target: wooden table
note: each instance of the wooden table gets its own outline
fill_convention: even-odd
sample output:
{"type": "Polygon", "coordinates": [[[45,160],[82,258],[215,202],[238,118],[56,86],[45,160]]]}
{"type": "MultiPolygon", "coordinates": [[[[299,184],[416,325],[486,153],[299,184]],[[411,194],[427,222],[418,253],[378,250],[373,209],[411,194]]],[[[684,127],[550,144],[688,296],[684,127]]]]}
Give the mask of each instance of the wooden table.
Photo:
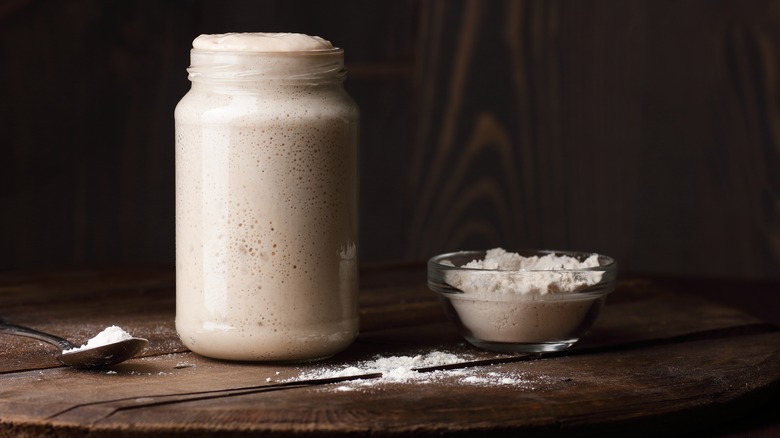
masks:
{"type": "Polygon", "coordinates": [[[188,352],[179,341],[174,328],[174,273],[167,267],[0,274],[0,313],[13,321],[82,342],[112,323],[151,341],[143,356],[109,370],[81,371],[59,366],[52,346],[30,339],[0,335],[0,437],[32,435],[93,436],[248,435],[271,431],[284,435],[385,435],[459,433],[515,434],[519,431],[566,434],[609,433],[631,428],[632,434],[737,432],[755,426],[777,433],[780,410],[780,332],[777,327],[739,310],[679,291],[675,284],[696,285],[632,277],[622,279],[590,334],[567,352],[538,355],[493,354],[470,347],[457,335],[426,286],[424,265],[363,268],[361,280],[361,335],[349,350],[323,363],[293,365],[234,363],[207,359],[188,352]],[[453,365],[420,371],[437,377],[397,383],[373,374],[354,381],[355,373],[328,380],[305,378],[323,368],[343,369],[378,356],[414,356],[434,351],[449,352],[461,358],[453,365]]]}

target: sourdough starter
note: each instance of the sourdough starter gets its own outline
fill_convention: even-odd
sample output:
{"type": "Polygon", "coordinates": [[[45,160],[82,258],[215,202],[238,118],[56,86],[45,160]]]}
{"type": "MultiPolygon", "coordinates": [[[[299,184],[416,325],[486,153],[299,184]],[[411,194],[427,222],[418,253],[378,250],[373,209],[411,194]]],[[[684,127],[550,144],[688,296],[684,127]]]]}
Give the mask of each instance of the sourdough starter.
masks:
{"type": "Polygon", "coordinates": [[[347,347],[357,335],[357,107],[343,89],[343,52],[321,38],[295,34],[229,34],[200,36],[194,41],[189,72],[192,88],[176,107],[176,258],[177,276],[176,327],[183,343],[194,352],[210,357],[237,360],[280,361],[312,360],[329,356],[347,347]]]}

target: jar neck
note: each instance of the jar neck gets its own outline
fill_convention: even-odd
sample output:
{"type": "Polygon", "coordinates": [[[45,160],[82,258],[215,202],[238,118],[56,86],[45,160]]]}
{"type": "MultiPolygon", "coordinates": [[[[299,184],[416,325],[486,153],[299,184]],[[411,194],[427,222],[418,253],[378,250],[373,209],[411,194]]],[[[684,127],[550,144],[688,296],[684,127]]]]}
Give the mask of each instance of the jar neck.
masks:
{"type": "Polygon", "coordinates": [[[188,69],[189,79],[193,84],[198,83],[245,85],[249,86],[253,83],[272,83],[296,85],[342,82],[346,75],[343,49],[297,52],[244,52],[212,51],[191,49],[191,64],[188,69]]]}

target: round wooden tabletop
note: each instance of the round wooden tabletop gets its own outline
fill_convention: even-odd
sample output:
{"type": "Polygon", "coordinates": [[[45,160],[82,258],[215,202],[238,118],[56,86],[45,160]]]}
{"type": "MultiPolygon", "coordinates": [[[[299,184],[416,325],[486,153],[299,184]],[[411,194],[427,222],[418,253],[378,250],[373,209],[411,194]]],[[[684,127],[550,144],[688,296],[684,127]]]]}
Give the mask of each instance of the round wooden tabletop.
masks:
{"type": "Polygon", "coordinates": [[[362,333],[346,352],[325,361],[305,364],[236,363],[207,359],[189,352],[179,342],[173,324],[174,306],[173,273],[166,269],[82,271],[0,276],[0,308],[6,318],[78,341],[113,323],[151,341],[143,356],[106,370],[82,371],[59,366],[52,348],[36,340],[0,335],[0,436],[51,434],[59,436],[112,436],[247,435],[272,432],[284,435],[388,435],[460,433],[515,434],[519,431],[567,434],[616,432],[626,427],[644,433],[712,431],[776,399],[780,378],[780,330],[734,309],[688,295],[671,293],[648,279],[623,279],[593,330],[574,347],[564,352],[536,355],[491,353],[468,346],[447,321],[432,294],[426,290],[423,268],[365,271],[361,297],[362,333]],[[426,361],[435,356],[448,358],[443,362],[426,361]]]}

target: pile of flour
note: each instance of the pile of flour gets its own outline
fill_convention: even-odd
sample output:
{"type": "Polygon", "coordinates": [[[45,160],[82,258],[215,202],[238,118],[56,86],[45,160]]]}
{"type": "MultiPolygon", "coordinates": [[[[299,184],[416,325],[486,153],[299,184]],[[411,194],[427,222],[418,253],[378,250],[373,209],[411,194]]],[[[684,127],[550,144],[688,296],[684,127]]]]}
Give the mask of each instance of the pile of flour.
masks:
{"type": "MultiPolygon", "coordinates": [[[[474,260],[460,267],[475,269],[475,271],[446,271],[444,280],[453,287],[468,293],[481,296],[503,294],[538,295],[576,292],[600,282],[603,272],[582,270],[599,266],[598,255],[593,254],[583,261],[567,255],[557,255],[552,253],[542,256],[525,257],[518,254],[508,252],[501,248],[495,248],[487,251],[484,260],[474,260]],[[476,270],[489,270],[488,272],[476,270]]],[[[451,261],[445,261],[441,264],[455,266],[451,261]]]]}
{"type": "Polygon", "coordinates": [[[70,349],[64,350],[63,354],[71,353],[75,352],[99,347],[111,344],[133,338],[130,334],[121,328],[113,324],[105,329],[93,338],[89,339],[87,343],[81,346],[70,349]]]}

